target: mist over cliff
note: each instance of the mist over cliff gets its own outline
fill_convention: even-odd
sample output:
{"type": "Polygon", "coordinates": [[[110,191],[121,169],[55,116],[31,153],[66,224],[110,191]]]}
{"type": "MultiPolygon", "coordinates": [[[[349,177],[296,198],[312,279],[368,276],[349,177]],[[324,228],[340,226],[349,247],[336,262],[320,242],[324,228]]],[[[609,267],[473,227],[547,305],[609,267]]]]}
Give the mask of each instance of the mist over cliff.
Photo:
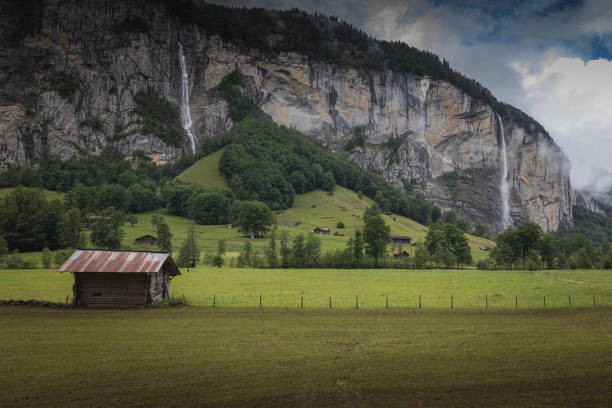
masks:
{"type": "Polygon", "coordinates": [[[572,190],[569,177],[569,161],[543,128],[525,114],[499,101],[478,83],[462,76],[434,55],[401,44],[377,41],[332,17],[306,15],[302,12],[232,9],[195,2],[146,1],[40,0],[29,3],[3,0],[0,75],[0,169],[12,164],[34,165],[46,157],[70,158],[76,155],[98,154],[107,149],[117,150],[129,156],[141,151],[160,164],[192,152],[191,131],[196,146],[204,140],[225,133],[232,125],[227,102],[213,90],[225,76],[237,69],[245,80],[242,91],[279,124],[296,129],[339,154],[378,174],[401,191],[410,191],[454,211],[474,223],[490,224],[492,233],[504,227],[502,181],[507,180],[509,213],[513,224],[529,218],[549,231],[572,219],[572,190]],[[190,126],[187,132],[184,109],[188,109],[190,126]]]}

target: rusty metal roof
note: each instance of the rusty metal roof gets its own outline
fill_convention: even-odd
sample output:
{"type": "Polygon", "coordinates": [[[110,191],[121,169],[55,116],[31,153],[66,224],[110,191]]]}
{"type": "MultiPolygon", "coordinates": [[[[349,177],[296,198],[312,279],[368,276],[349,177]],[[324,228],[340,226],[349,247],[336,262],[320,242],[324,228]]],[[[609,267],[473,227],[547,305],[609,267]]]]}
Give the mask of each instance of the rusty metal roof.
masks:
{"type": "Polygon", "coordinates": [[[167,263],[169,268],[169,272],[172,276],[180,274],[178,268],[168,253],[136,251],[118,251],[96,250],[77,250],[71,256],[59,269],[59,272],[95,272],[128,273],[156,273],[160,271],[163,265],[167,263]]]}

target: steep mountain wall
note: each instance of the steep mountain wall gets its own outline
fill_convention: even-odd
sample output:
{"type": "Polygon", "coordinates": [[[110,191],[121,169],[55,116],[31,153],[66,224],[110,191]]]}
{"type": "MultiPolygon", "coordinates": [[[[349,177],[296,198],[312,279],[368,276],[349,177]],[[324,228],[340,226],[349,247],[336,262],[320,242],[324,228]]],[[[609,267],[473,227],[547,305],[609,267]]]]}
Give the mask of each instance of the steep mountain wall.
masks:
{"type": "Polygon", "coordinates": [[[379,175],[398,188],[411,190],[473,221],[492,225],[494,230],[501,229],[501,126],[505,126],[512,221],[532,219],[546,230],[555,230],[561,222],[571,220],[571,191],[568,160],[551,140],[513,123],[500,123],[491,107],[479,102],[448,82],[395,72],[368,72],[326,64],[291,52],[263,56],[255,50],[241,50],[193,25],[182,25],[175,19],[169,18],[161,6],[143,7],[145,1],[48,1],[41,8],[41,25],[33,32],[19,38],[16,23],[6,24],[2,35],[7,45],[0,52],[0,167],[10,163],[33,163],[46,156],[68,157],[116,148],[129,155],[139,149],[160,163],[174,160],[191,147],[185,133],[177,144],[151,130],[152,117],[138,105],[141,91],[171,101],[169,112],[181,102],[181,71],[177,43],[182,42],[189,79],[191,116],[196,143],[219,134],[231,127],[227,104],[211,91],[225,75],[238,68],[247,81],[243,91],[278,123],[294,128],[379,175]]]}

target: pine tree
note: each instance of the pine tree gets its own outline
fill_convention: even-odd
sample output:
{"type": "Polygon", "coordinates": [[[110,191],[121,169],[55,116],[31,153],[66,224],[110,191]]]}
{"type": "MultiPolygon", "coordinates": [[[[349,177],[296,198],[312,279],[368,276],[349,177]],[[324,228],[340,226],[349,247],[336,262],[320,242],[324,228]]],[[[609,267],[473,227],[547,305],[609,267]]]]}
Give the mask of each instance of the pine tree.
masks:
{"type": "Polygon", "coordinates": [[[281,248],[280,246],[281,266],[284,268],[288,268],[289,264],[289,258],[291,253],[291,249],[289,246],[290,238],[288,232],[285,230],[283,230],[280,235],[280,240],[281,248]]]}
{"type": "Polygon", "coordinates": [[[278,265],[278,258],[276,248],[276,228],[271,233],[268,247],[266,248],[265,252],[267,263],[270,268],[276,268],[278,265]]]}
{"type": "Polygon", "coordinates": [[[195,230],[193,225],[189,225],[187,231],[187,238],[183,242],[179,251],[178,262],[179,266],[183,266],[195,267],[199,261],[200,257],[200,249],[195,236],[195,230]]]}

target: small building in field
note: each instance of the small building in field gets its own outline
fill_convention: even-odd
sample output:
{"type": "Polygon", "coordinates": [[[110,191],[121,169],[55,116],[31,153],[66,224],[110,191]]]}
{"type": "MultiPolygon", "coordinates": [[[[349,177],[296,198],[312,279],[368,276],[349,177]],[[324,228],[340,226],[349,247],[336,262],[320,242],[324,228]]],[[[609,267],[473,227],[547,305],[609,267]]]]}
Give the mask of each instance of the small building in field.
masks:
{"type": "Polygon", "coordinates": [[[411,237],[407,236],[397,236],[391,235],[389,238],[389,244],[393,246],[410,246],[411,244],[411,237]]]}
{"type": "Polygon", "coordinates": [[[334,231],[333,236],[344,237],[344,234],[340,232],[335,232],[334,231]]]}
{"type": "Polygon", "coordinates": [[[134,241],[136,245],[140,245],[145,246],[145,245],[152,246],[156,246],[157,244],[157,238],[151,235],[148,234],[141,237],[135,239],[134,241]]]}
{"type": "Polygon", "coordinates": [[[404,250],[394,250],[393,253],[392,252],[394,258],[408,258],[410,255],[404,250]]]}
{"type": "Polygon", "coordinates": [[[329,228],[319,227],[318,227],[313,230],[314,233],[324,235],[329,235],[330,233],[330,232],[329,228]]]}
{"type": "Polygon", "coordinates": [[[136,251],[78,250],[59,268],[59,272],[72,272],[74,277],[73,294],[73,302],[75,306],[90,307],[134,307],[145,306],[169,298],[171,278],[181,273],[169,253],[136,251]]]}

